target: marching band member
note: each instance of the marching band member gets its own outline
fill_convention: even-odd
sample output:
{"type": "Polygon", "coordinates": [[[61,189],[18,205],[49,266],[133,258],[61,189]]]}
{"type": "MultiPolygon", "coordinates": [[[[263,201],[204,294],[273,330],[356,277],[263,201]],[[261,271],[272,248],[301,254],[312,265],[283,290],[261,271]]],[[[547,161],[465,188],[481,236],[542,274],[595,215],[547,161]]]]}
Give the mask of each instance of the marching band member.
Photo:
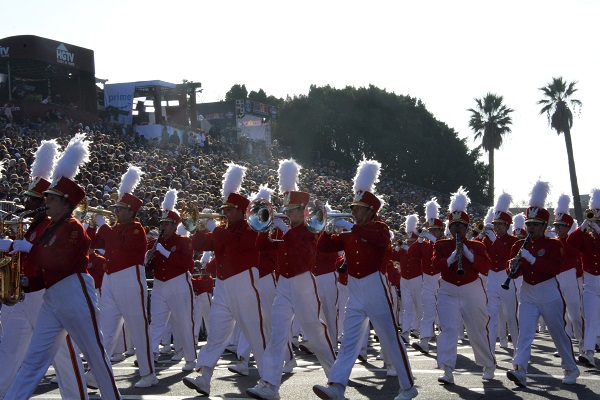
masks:
{"type": "Polygon", "coordinates": [[[593,189],[590,195],[589,212],[594,214],[583,222],[579,228],[569,235],[567,243],[580,251],[584,271],[583,288],[584,334],[584,340],[581,354],[579,356],[579,361],[590,367],[595,367],[595,363],[594,354],[596,342],[596,337],[600,335],[600,263],[597,258],[600,257],[600,227],[598,226],[600,219],[600,189],[593,189]]]}
{"type": "Polygon", "coordinates": [[[396,320],[391,308],[385,281],[381,271],[386,250],[391,246],[389,230],[386,224],[377,217],[377,213],[383,203],[374,193],[374,185],[378,181],[381,166],[379,162],[371,160],[363,160],[359,166],[354,181],[355,198],[351,206],[356,223],[340,220],[335,223],[350,232],[343,234],[333,234],[323,233],[319,239],[318,248],[325,251],[345,251],[348,276],[348,291],[349,295],[344,323],[344,333],[338,357],[329,375],[328,385],[313,385],[313,391],[322,399],[343,399],[352,368],[360,352],[365,333],[365,326],[371,321],[382,345],[386,350],[386,361],[393,364],[398,375],[400,391],[395,400],[407,400],[416,397],[418,393],[415,387],[407,352],[397,330],[396,320]]]}
{"type": "MultiPolygon", "coordinates": [[[[266,248],[258,251],[258,261],[259,279],[257,285],[261,298],[262,304],[263,325],[267,333],[268,337],[271,337],[271,317],[276,291],[276,278],[275,273],[277,266],[277,248],[266,248]]],[[[248,362],[250,355],[250,346],[244,335],[240,332],[237,350],[238,363],[228,366],[229,370],[244,376],[249,374],[248,362]]],[[[260,199],[270,202],[273,191],[266,185],[261,185],[258,192],[251,195],[252,201],[260,199]]],[[[284,373],[290,373],[297,364],[293,355],[293,351],[290,343],[285,354],[286,363],[284,369],[284,373]]]]}
{"type": "MultiPolygon", "coordinates": [[[[327,326],[329,337],[331,338],[334,349],[337,351],[338,323],[338,297],[336,267],[338,256],[337,252],[324,252],[317,250],[315,262],[312,269],[320,299],[323,312],[322,316],[327,326]]],[[[337,211],[332,209],[326,204],[327,211],[327,215],[334,215],[337,211]]]]}
{"type": "MultiPolygon", "coordinates": [[[[193,255],[192,242],[189,237],[177,234],[177,227],[181,221],[181,217],[175,209],[177,198],[177,189],[169,189],[165,195],[162,206],[163,210],[159,228],[160,232],[159,238],[149,244],[151,248],[146,256],[148,265],[154,272],[154,284],[152,292],[151,321],[149,328],[150,346],[155,356],[159,354],[159,344],[167,325],[168,320],[171,319],[175,344],[182,348],[185,361],[182,371],[193,371],[196,359],[196,345],[197,341],[194,337],[193,304],[194,299],[191,278],[189,271],[193,264],[193,255]]],[[[158,383],[155,376],[149,386],[158,383]]]]}
{"type": "Polygon", "coordinates": [[[489,342],[487,303],[486,292],[480,274],[485,274],[490,266],[490,261],[486,253],[484,245],[480,242],[466,239],[467,228],[470,220],[466,211],[470,201],[467,192],[461,187],[451,198],[448,216],[450,239],[439,240],[434,244],[433,264],[442,271],[438,293],[438,312],[441,332],[437,340],[437,364],[445,373],[437,379],[444,384],[454,384],[453,371],[456,365],[458,336],[462,329],[461,318],[464,323],[475,357],[475,362],[483,367],[483,379],[494,379],[495,359],[489,342]]]}
{"type": "Polygon", "coordinates": [[[567,323],[570,336],[574,338],[578,342],[580,349],[583,347],[583,318],[581,294],[578,284],[577,277],[577,269],[581,262],[581,255],[579,251],[566,241],[568,237],[571,229],[577,229],[577,224],[569,214],[570,196],[563,194],[558,199],[554,212],[555,216],[553,224],[558,240],[562,243],[564,251],[564,257],[560,272],[557,276],[561,292],[565,301],[567,309],[567,323]]]}
{"type": "MultiPolygon", "coordinates": [[[[29,283],[23,290],[25,294],[24,300],[12,306],[3,305],[4,311],[11,310],[4,320],[5,324],[4,335],[0,344],[0,359],[4,365],[0,369],[0,399],[3,399],[25,356],[42,306],[44,293],[44,284],[37,267],[30,257],[22,256],[21,261],[24,275],[29,283]]],[[[83,367],[80,356],[75,353],[71,339],[68,335],[61,343],[53,361],[58,380],[60,393],[63,398],[80,399],[88,398],[83,379],[83,367]]],[[[55,161],[58,151],[58,146],[55,140],[42,142],[35,154],[35,160],[32,166],[32,175],[33,179],[28,188],[23,194],[25,201],[25,212],[45,207],[45,201],[43,193],[49,187],[55,161]]],[[[33,214],[33,220],[24,235],[24,239],[31,243],[39,239],[50,223],[44,210],[33,214]]],[[[1,239],[2,251],[8,251],[12,240],[1,239]]]]}
{"type": "Polygon", "coordinates": [[[297,319],[301,325],[303,333],[309,338],[311,349],[317,357],[327,376],[335,360],[333,345],[334,338],[329,337],[327,327],[321,315],[321,307],[314,276],[310,273],[315,262],[317,236],[309,231],[305,224],[304,211],[310,200],[309,193],[298,191],[298,175],[300,167],[293,159],[281,161],[278,167],[280,192],[284,194],[284,212],[290,222],[289,227],[280,219],[275,219],[274,223],[277,228],[273,233],[277,242],[272,242],[269,238],[270,233],[259,233],[256,244],[259,250],[276,247],[278,251],[277,256],[277,263],[279,275],[272,312],[271,337],[264,354],[262,380],[253,388],[247,389],[247,394],[254,398],[267,400],[278,399],[283,367],[292,326],[292,320],[297,319]]]}
{"type": "Polygon", "coordinates": [[[204,395],[210,395],[210,383],[214,369],[220,357],[227,346],[235,325],[239,325],[254,355],[259,373],[262,374],[263,354],[269,338],[264,326],[261,307],[262,301],[257,286],[259,278],[258,265],[258,253],[255,246],[257,234],[250,227],[245,219],[245,212],[250,202],[247,198],[237,193],[240,188],[247,168],[230,163],[224,177],[222,192],[223,196],[222,212],[228,220],[228,225],[215,227],[213,231],[197,231],[192,238],[195,251],[214,251],[216,266],[216,279],[210,315],[211,331],[206,343],[200,351],[195,368],[200,374],[194,378],[185,377],[182,382],[188,387],[204,395]]]}
{"type": "Polygon", "coordinates": [[[93,278],[86,273],[90,240],[81,224],[70,215],[85,196],[83,189],[73,181],[81,165],[89,160],[89,142],[85,141],[83,134],[77,134],[70,142],[56,165],[52,183],[44,193],[46,197],[47,214],[51,221],[43,234],[32,243],[26,240],[15,240],[13,247],[16,252],[29,253],[28,257],[32,263],[38,267],[45,288],[44,301],[26,356],[17,375],[4,399],[25,399],[31,396],[47,369],[58,347],[67,333],[83,353],[88,363],[93,370],[103,398],[110,399],[120,399],[109,358],[103,346],[103,336],[97,318],[98,308],[93,278]]]}
{"type": "Polygon", "coordinates": [[[510,257],[510,253],[514,243],[519,239],[507,233],[512,221],[512,217],[508,212],[512,198],[508,193],[502,193],[497,197],[492,221],[492,227],[486,226],[483,232],[485,236],[483,241],[491,262],[486,288],[488,300],[488,313],[490,317],[489,325],[490,341],[492,351],[495,355],[495,346],[499,323],[507,324],[513,343],[517,343],[519,328],[517,317],[517,294],[515,286],[511,285],[508,290],[502,289],[502,283],[507,279],[506,264],[510,257]]]}
{"type": "Polygon", "coordinates": [[[100,249],[104,249],[107,262],[107,268],[103,283],[102,294],[99,301],[101,313],[100,318],[101,329],[104,335],[105,348],[109,354],[114,354],[123,330],[124,322],[127,326],[127,335],[131,336],[136,352],[141,379],[134,386],[140,388],[149,387],[158,383],[153,364],[153,357],[149,340],[149,325],[147,315],[147,287],[144,260],[147,247],[147,238],[143,227],[135,218],[143,202],[132,194],[139,183],[143,173],[140,168],[130,165],[122,177],[118,192],[119,196],[115,205],[116,225],[109,226],[102,215],[96,215],[94,222],[99,226],[91,246],[100,249]]]}
{"type": "Polygon", "coordinates": [[[507,377],[521,387],[526,387],[526,375],[531,353],[531,346],[535,337],[537,324],[539,317],[543,317],[561,358],[561,365],[564,371],[563,384],[575,384],[577,378],[580,374],[575,362],[571,341],[565,330],[565,304],[556,277],[560,271],[563,258],[563,249],[559,240],[546,238],[544,234],[549,218],[549,213],[544,207],[545,201],[549,191],[549,186],[547,182],[539,181],[533,187],[528,207],[526,211],[526,225],[529,241],[517,241],[513,246],[507,266],[518,268],[518,273],[524,277],[520,293],[518,315],[520,330],[513,360],[514,370],[507,371],[507,377]]]}
{"type": "Polygon", "coordinates": [[[422,299],[422,316],[419,329],[420,337],[420,341],[413,343],[412,347],[424,353],[429,353],[429,341],[435,337],[434,329],[434,325],[437,320],[437,312],[436,301],[440,274],[440,270],[435,267],[432,262],[433,248],[436,241],[442,238],[444,226],[443,222],[439,218],[439,205],[435,196],[433,199],[425,203],[425,208],[426,222],[425,227],[418,240],[423,282],[421,295],[422,299]]]}
{"type": "Polygon", "coordinates": [[[406,217],[406,224],[407,241],[410,243],[407,251],[406,263],[401,263],[400,270],[401,277],[400,284],[400,291],[402,295],[403,314],[402,339],[407,345],[410,341],[410,336],[411,330],[415,331],[419,337],[418,331],[422,314],[422,300],[421,296],[422,288],[422,270],[421,263],[420,244],[417,240],[419,235],[417,231],[418,217],[417,213],[406,217]]]}
{"type": "Polygon", "coordinates": [[[192,278],[192,283],[194,294],[194,337],[196,341],[198,337],[203,318],[204,320],[205,328],[208,336],[210,329],[210,309],[212,301],[212,294],[214,286],[214,280],[208,271],[207,265],[209,264],[212,255],[211,252],[204,252],[201,259],[195,263],[200,263],[199,276],[192,278]]]}

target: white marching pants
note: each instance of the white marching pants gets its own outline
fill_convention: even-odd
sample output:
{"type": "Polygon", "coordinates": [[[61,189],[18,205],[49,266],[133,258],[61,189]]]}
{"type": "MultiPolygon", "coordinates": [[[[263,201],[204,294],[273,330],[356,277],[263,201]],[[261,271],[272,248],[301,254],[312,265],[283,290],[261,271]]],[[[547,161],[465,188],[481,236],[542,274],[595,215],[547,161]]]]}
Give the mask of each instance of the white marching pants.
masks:
{"type": "Polygon", "coordinates": [[[337,309],[338,303],[337,277],[335,272],[331,272],[329,273],[315,276],[316,285],[323,313],[322,312],[322,317],[327,326],[329,338],[332,340],[333,347],[337,350],[338,325],[338,313],[337,309]]]}
{"type": "Polygon", "coordinates": [[[99,322],[96,317],[98,310],[93,278],[87,274],[75,273],[61,280],[45,291],[44,300],[31,341],[29,348],[15,379],[4,399],[18,400],[30,398],[44,375],[54,355],[68,332],[70,336],[83,353],[90,367],[93,371],[103,399],[120,399],[121,397],[115,382],[109,358],[103,346],[103,337],[99,327],[99,322]]]}
{"type": "Polygon", "coordinates": [[[497,272],[490,270],[488,274],[486,289],[488,301],[487,308],[490,319],[489,326],[489,338],[492,351],[495,355],[495,345],[499,324],[501,320],[508,325],[508,330],[511,336],[514,346],[518,342],[519,326],[517,318],[517,307],[518,305],[516,288],[514,284],[510,285],[508,290],[503,289],[501,285],[507,280],[507,273],[503,270],[497,272]],[[502,314],[503,318],[499,315],[502,314]]]}
{"type": "Polygon", "coordinates": [[[349,297],[346,309],[346,316],[344,322],[344,333],[338,357],[329,374],[329,383],[337,383],[346,386],[351,372],[368,332],[368,325],[370,320],[379,338],[382,349],[385,349],[385,361],[394,365],[398,375],[398,381],[401,389],[406,390],[414,385],[410,364],[406,350],[398,332],[395,319],[386,287],[385,277],[378,271],[360,279],[348,276],[348,287],[349,297]]]}
{"type": "Polygon", "coordinates": [[[438,301],[437,305],[441,331],[437,340],[437,361],[439,369],[445,366],[455,369],[457,356],[457,343],[459,334],[462,330],[464,321],[470,343],[473,349],[476,364],[488,368],[495,367],[495,360],[490,344],[488,326],[489,318],[486,303],[486,293],[482,279],[479,278],[469,284],[458,286],[441,279],[438,294],[438,301]]]}
{"type": "Polygon", "coordinates": [[[210,329],[210,309],[212,301],[212,293],[205,292],[198,295],[194,296],[194,334],[195,342],[199,341],[198,340],[199,334],[203,318],[208,337],[210,329]]]}
{"type": "Polygon", "coordinates": [[[582,305],[582,298],[576,275],[576,269],[572,268],[557,275],[557,278],[561,292],[565,301],[567,310],[567,328],[570,335],[578,341],[581,346],[583,337],[583,327],[584,323],[582,305]]]}
{"type": "MultiPolygon", "coordinates": [[[[25,294],[25,299],[11,307],[3,305],[3,311],[6,310],[5,329],[4,337],[0,345],[0,359],[2,363],[0,370],[0,399],[4,398],[23,361],[31,340],[43,301],[45,289],[25,294]]],[[[83,364],[79,355],[75,350],[69,335],[61,342],[52,362],[54,366],[59,383],[59,388],[62,398],[69,399],[87,399],[88,397],[85,385],[83,364]]]]}
{"type": "Polygon", "coordinates": [[[423,281],[421,297],[422,301],[422,316],[420,322],[420,338],[431,338],[435,337],[434,326],[437,320],[437,307],[436,305],[440,274],[430,275],[424,273],[422,276],[423,281]]]}
{"type": "Polygon", "coordinates": [[[400,279],[402,298],[402,303],[404,310],[402,332],[409,332],[412,330],[418,331],[422,314],[422,300],[421,296],[423,280],[422,275],[409,280],[405,279],[400,279]]]}
{"type": "Polygon", "coordinates": [[[519,313],[520,333],[512,365],[517,365],[527,371],[528,364],[531,356],[531,346],[535,337],[538,320],[541,315],[544,320],[561,359],[561,367],[565,370],[573,370],[577,369],[574,357],[571,341],[565,330],[565,304],[559,289],[558,281],[553,278],[535,285],[531,285],[525,282],[522,283],[520,295],[519,313]]]}
{"type": "Polygon", "coordinates": [[[151,297],[151,323],[149,328],[150,340],[150,346],[153,353],[158,353],[160,343],[170,317],[171,320],[175,345],[183,349],[184,358],[186,362],[191,362],[196,360],[196,351],[195,347],[197,342],[194,338],[193,309],[193,291],[191,281],[191,275],[186,272],[164,282],[159,280],[155,279],[151,297]]]}
{"type": "Polygon", "coordinates": [[[583,304],[585,323],[585,330],[583,351],[595,351],[596,337],[600,335],[600,276],[587,273],[589,272],[584,272],[583,297],[583,304]]]}
{"type": "Polygon", "coordinates": [[[102,284],[102,292],[99,303],[100,312],[100,324],[104,337],[104,342],[107,353],[111,355],[122,349],[116,345],[122,346],[125,341],[123,334],[124,321],[126,321],[127,335],[131,337],[133,345],[136,349],[136,354],[140,375],[144,376],[154,372],[153,355],[150,346],[149,327],[147,315],[147,286],[144,266],[139,265],[129,267],[123,270],[110,274],[105,273],[102,284]]]}

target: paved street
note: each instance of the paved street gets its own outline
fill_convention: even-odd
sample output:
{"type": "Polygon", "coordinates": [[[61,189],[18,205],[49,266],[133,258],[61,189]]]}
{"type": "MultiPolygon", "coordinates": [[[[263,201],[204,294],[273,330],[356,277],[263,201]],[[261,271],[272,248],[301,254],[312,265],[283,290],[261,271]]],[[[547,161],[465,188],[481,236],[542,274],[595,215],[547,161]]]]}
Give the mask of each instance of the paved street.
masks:
{"type": "MultiPolygon", "coordinates": [[[[483,382],[481,378],[482,369],[475,365],[472,351],[467,340],[459,344],[459,353],[454,385],[444,386],[437,382],[437,377],[442,372],[436,368],[435,346],[431,346],[433,356],[423,355],[409,347],[409,353],[420,399],[541,399],[600,399],[600,372],[580,366],[581,375],[577,385],[562,385],[561,380],[563,375],[560,365],[560,359],[553,356],[555,350],[548,334],[539,334],[532,351],[532,364],[529,369],[527,389],[518,388],[506,378],[506,370],[510,368],[512,352],[498,348],[497,355],[498,366],[495,380],[483,382]]],[[[162,356],[157,368],[160,384],[149,389],[136,389],[132,387],[138,379],[137,371],[133,364],[134,356],[113,365],[118,385],[125,399],[165,400],[188,399],[196,397],[197,393],[184,386],[180,381],[187,374],[181,371],[182,363],[171,362],[167,356],[162,356]]],[[[378,343],[371,342],[368,363],[356,362],[346,394],[346,399],[393,399],[398,391],[397,378],[386,377],[382,361],[376,359],[379,349],[378,343]]],[[[302,352],[297,352],[298,366],[291,375],[284,377],[281,392],[281,399],[317,399],[311,388],[313,384],[325,382],[325,375],[316,361],[316,357],[302,352]]],[[[235,375],[227,370],[227,366],[235,360],[232,354],[222,356],[214,375],[210,399],[232,399],[249,398],[245,394],[246,389],[255,385],[258,379],[257,369],[251,368],[249,377],[235,375]]],[[[49,383],[55,372],[50,369],[36,391],[34,399],[61,399],[56,385],[49,383]]],[[[90,399],[99,399],[99,392],[89,389],[90,399]]]]}

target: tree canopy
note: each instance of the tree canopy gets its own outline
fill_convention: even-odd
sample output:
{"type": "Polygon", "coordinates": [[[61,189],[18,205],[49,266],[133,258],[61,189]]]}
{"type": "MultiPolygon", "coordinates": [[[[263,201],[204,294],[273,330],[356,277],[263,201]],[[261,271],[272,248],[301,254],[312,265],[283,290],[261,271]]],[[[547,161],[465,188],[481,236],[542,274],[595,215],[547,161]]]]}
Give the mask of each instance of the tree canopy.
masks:
{"type": "Polygon", "coordinates": [[[387,92],[372,85],[368,87],[336,89],[329,86],[319,87],[312,85],[308,94],[286,99],[280,110],[273,137],[291,147],[293,156],[308,165],[317,156],[347,165],[356,165],[364,157],[377,159],[384,165],[384,175],[446,193],[454,192],[462,185],[468,188],[474,201],[486,202],[488,187],[488,167],[479,161],[480,149],[470,150],[464,139],[459,139],[457,133],[443,122],[436,120],[419,99],[387,92]]]}

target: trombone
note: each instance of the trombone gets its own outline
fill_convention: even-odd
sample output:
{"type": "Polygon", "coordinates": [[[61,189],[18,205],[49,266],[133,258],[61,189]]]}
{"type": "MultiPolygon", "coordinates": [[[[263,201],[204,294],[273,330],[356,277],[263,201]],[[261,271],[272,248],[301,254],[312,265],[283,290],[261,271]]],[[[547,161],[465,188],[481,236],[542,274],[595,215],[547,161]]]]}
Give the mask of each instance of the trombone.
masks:
{"type": "Polygon", "coordinates": [[[182,210],[181,217],[181,222],[184,227],[187,231],[191,233],[195,233],[199,229],[204,230],[206,223],[208,219],[213,219],[218,220],[222,223],[225,222],[225,228],[228,224],[227,218],[223,215],[218,213],[201,213],[196,203],[194,202],[189,202],[184,205],[182,210]]]}

